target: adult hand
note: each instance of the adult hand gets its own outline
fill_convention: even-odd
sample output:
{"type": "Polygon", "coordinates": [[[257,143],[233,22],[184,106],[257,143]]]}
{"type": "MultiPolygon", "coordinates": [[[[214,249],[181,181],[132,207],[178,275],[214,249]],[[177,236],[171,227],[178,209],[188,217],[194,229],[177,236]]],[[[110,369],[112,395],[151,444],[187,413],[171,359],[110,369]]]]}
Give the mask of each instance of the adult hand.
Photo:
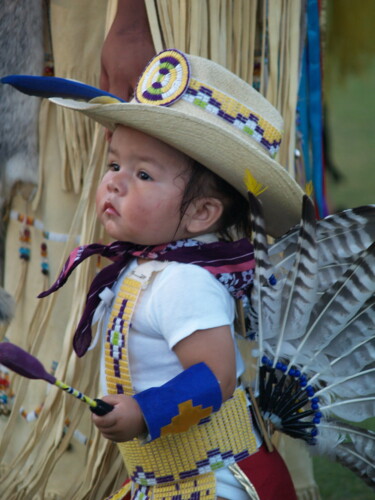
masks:
{"type": "Polygon", "coordinates": [[[103,45],[101,59],[101,65],[100,86],[102,89],[112,93],[126,100],[130,100],[140,76],[150,59],[155,55],[155,51],[150,30],[145,6],[143,0],[119,0],[116,16],[103,45]]]}

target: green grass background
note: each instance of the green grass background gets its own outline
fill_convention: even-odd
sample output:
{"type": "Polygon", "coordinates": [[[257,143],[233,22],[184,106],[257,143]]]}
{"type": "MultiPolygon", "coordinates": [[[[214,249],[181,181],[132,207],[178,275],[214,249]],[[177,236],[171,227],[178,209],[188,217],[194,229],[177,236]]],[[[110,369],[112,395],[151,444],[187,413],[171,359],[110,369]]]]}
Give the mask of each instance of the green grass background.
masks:
{"type": "MultiPolygon", "coordinates": [[[[319,487],[320,493],[322,500],[375,500],[375,492],[368,486],[353,472],[337,463],[331,461],[325,457],[315,457],[313,461],[315,479],[319,487]]],[[[375,432],[375,418],[365,422],[363,426],[371,429],[375,432]]]]}
{"type": "Polygon", "coordinates": [[[328,129],[330,140],[330,155],[334,164],[343,176],[341,182],[334,182],[328,172],[327,175],[327,195],[333,211],[343,208],[347,208],[375,202],[375,162],[374,158],[375,146],[375,59],[367,66],[367,70],[358,76],[352,75],[341,81],[331,82],[325,94],[325,100],[328,113],[327,117],[328,129]]]}
{"type": "MultiPolygon", "coordinates": [[[[370,203],[375,204],[375,162],[374,158],[375,146],[375,59],[367,67],[366,71],[359,75],[353,75],[342,81],[338,80],[326,91],[325,98],[327,109],[327,119],[330,142],[330,154],[331,160],[343,177],[341,181],[335,182],[327,173],[327,197],[329,201],[331,212],[370,203]]],[[[324,458],[314,458],[314,470],[315,478],[319,486],[322,500],[375,500],[375,493],[349,470],[324,458]]],[[[369,423],[371,427],[375,431],[375,419],[369,423]]]]}

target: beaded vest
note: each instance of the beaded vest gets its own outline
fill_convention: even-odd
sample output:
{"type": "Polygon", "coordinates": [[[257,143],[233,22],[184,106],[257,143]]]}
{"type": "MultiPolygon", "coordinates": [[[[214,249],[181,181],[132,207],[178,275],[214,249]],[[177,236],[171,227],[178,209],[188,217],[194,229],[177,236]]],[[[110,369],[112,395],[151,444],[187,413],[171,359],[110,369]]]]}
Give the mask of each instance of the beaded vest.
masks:
{"type": "MultiPolygon", "coordinates": [[[[216,498],[214,472],[242,460],[257,451],[256,440],[253,432],[251,418],[243,389],[237,389],[232,397],[223,404],[219,411],[205,418],[185,432],[165,435],[144,445],[137,437],[131,441],[117,444],[122,456],[131,481],[109,498],[119,500],[131,490],[133,500],[145,500],[149,499],[160,500],[192,500],[197,499],[212,500],[216,498]]],[[[154,271],[159,271],[165,267],[165,263],[153,261],[139,266],[123,280],[113,305],[108,324],[105,343],[105,368],[108,394],[124,393],[129,396],[134,395],[129,367],[127,351],[128,331],[135,306],[142,289],[146,288],[154,271]]]]}

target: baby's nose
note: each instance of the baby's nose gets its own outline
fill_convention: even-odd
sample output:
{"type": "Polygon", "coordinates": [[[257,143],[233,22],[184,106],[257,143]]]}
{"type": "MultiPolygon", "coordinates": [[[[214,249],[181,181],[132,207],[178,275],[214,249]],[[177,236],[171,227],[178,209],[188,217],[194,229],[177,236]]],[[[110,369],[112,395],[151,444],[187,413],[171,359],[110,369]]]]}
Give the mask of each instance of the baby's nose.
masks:
{"type": "Polygon", "coordinates": [[[109,180],[107,185],[107,189],[111,192],[119,193],[120,194],[124,194],[127,192],[128,188],[128,183],[125,175],[120,172],[117,172],[115,176],[114,174],[109,180]]]}

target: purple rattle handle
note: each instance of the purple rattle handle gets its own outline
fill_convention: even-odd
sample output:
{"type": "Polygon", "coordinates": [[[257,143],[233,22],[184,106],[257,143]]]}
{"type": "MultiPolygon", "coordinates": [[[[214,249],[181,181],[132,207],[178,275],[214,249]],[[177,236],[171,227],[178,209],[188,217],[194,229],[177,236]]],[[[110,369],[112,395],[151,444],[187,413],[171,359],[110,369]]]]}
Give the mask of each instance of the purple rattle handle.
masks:
{"type": "Polygon", "coordinates": [[[36,358],[21,348],[9,342],[2,342],[0,345],[0,363],[20,375],[30,379],[42,379],[56,386],[70,394],[89,404],[92,412],[100,416],[102,416],[113,410],[113,406],[99,399],[92,400],[80,392],[60,381],[59,381],[52,375],[47,372],[41,362],[36,358]]]}

